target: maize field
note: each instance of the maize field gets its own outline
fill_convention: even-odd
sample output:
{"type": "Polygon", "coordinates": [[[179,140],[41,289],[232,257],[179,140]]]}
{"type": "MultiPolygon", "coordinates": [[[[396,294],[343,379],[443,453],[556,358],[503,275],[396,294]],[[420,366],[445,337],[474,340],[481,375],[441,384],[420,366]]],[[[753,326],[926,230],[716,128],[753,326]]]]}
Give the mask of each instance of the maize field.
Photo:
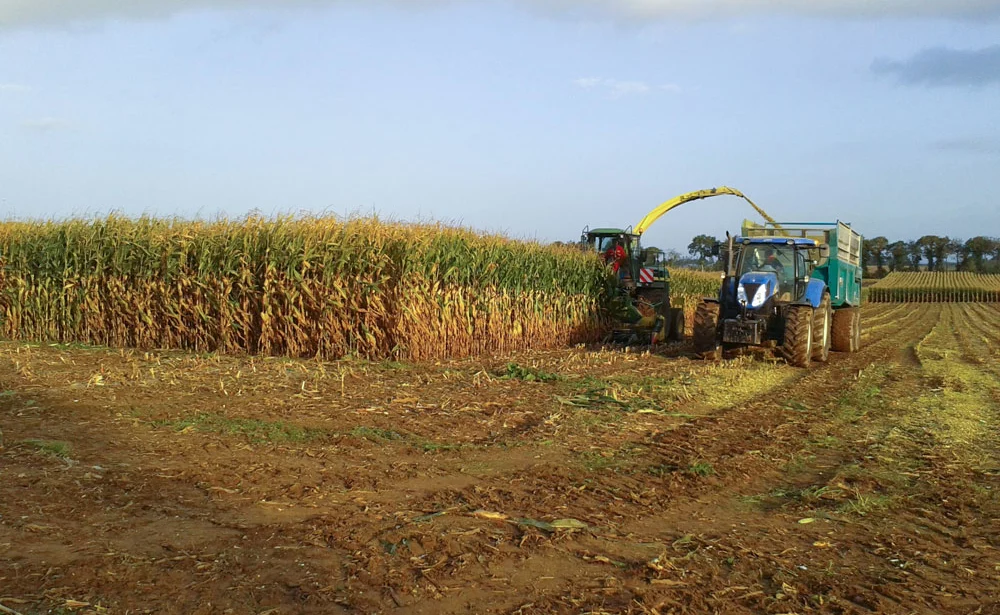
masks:
{"type": "Polygon", "coordinates": [[[596,257],[568,248],[555,248],[439,226],[390,224],[368,219],[345,221],[322,218],[197,222],[113,217],[94,221],[0,223],[0,334],[7,339],[82,343],[120,347],[235,352],[296,357],[338,358],[347,355],[369,358],[430,359],[556,347],[597,339],[603,330],[601,307],[609,288],[607,272],[596,257]]]}
{"type": "Polygon", "coordinates": [[[702,297],[717,296],[721,285],[721,271],[704,271],[685,269],[675,269],[669,268],[671,288],[671,296],[678,305],[690,305],[695,306],[702,297]]]}
{"type": "Polygon", "coordinates": [[[925,302],[1000,302],[1000,275],[980,274],[968,272],[894,272],[866,289],[868,301],[875,303],[925,302]]]}

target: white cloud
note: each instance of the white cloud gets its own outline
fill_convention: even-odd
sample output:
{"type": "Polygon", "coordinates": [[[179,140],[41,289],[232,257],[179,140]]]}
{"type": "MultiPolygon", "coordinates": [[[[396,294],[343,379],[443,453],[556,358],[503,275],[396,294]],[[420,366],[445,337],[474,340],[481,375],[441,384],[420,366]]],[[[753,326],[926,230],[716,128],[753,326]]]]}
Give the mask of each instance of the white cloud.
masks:
{"type": "MultiPolygon", "coordinates": [[[[609,17],[642,21],[681,18],[727,18],[757,15],[798,15],[828,17],[871,18],[896,17],[981,19],[1000,17],[1000,3],[996,0],[514,0],[521,6],[550,13],[574,16],[603,14],[609,17]]],[[[74,22],[114,18],[158,19],[195,9],[218,9],[227,10],[251,8],[319,7],[349,3],[360,4],[374,0],[42,0],[0,0],[0,28],[39,25],[62,25],[74,22]]],[[[377,0],[385,4],[393,4],[403,7],[441,6],[460,2],[472,4],[483,0],[377,0]]]]}
{"type": "Polygon", "coordinates": [[[612,98],[618,98],[629,95],[639,95],[648,93],[651,89],[646,83],[639,81],[626,81],[606,80],[605,86],[610,89],[612,98]]]}
{"type": "Polygon", "coordinates": [[[600,88],[608,93],[609,97],[616,99],[627,96],[644,95],[656,90],[674,93],[679,93],[682,89],[675,84],[668,84],[657,86],[652,86],[642,81],[626,81],[593,77],[586,77],[574,80],[574,84],[581,88],[591,90],[600,88]]]}
{"type": "Polygon", "coordinates": [[[0,93],[15,93],[13,94],[26,93],[32,89],[28,86],[12,83],[0,83],[0,93]]]}
{"type": "Polygon", "coordinates": [[[26,121],[22,123],[22,127],[39,132],[52,132],[58,130],[69,128],[70,126],[69,122],[59,118],[51,117],[44,117],[26,121]]]}
{"type": "Polygon", "coordinates": [[[573,81],[578,86],[586,89],[590,89],[598,86],[602,83],[602,79],[591,77],[584,78],[580,78],[573,81]]]}

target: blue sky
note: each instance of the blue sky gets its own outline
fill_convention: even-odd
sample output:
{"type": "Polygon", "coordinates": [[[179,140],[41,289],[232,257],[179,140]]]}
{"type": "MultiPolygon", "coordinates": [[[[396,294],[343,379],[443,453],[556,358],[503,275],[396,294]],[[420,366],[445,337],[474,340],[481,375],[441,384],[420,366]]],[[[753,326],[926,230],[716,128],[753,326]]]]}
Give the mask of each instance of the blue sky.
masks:
{"type": "MultiPolygon", "coordinates": [[[[1000,0],[699,0],[352,1],[348,0],[150,0],[139,4],[104,0],[0,0],[0,216],[59,217],[108,213],[204,216],[294,212],[371,213],[402,220],[441,220],[543,241],[576,239],[584,226],[630,225],[662,201],[683,192],[720,185],[737,187],[780,220],[850,220],[864,235],[911,239],[928,232],[963,237],[1000,234],[1000,197],[993,185],[1000,174],[1000,0]]],[[[645,244],[683,249],[694,234],[735,231],[752,210],[731,196],[686,205],[662,218],[645,236],[645,244]]]]}

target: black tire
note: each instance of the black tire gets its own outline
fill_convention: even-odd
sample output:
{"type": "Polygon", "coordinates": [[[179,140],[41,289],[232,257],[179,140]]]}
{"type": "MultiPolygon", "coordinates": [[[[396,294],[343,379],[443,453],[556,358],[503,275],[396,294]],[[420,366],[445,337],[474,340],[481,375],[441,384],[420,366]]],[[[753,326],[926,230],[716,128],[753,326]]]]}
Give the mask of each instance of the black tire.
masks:
{"type": "Polygon", "coordinates": [[[684,339],[685,331],[685,318],[683,308],[671,308],[670,311],[668,339],[672,341],[680,341],[684,339]]]}
{"type": "Polygon", "coordinates": [[[860,310],[856,308],[843,308],[834,311],[832,327],[832,349],[838,352],[857,352],[860,347],[860,310]]]}
{"type": "Polygon", "coordinates": [[[717,332],[719,312],[720,307],[718,303],[706,301],[701,301],[696,309],[692,334],[694,351],[706,358],[719,358],[719,346],[717,338],[717,332]]]}
{"type": "Polygon", "coordinates": [[[813,330],[813,346],[812,359],[820,362],[824,362],[828,361],[831,346],[832,328],[832,315],[831,300],[829,294],[824,293],[820,306],[814,311],[813,330]]]}
{"type": "Polygon", "coordinates": [[[793,305],[789,307],[786,314],[784,336],[781,353],[786,362],[795,367],[806,368],[810,366],[813,352],[812,335],[814,312],[813,307],[793,305]]]}

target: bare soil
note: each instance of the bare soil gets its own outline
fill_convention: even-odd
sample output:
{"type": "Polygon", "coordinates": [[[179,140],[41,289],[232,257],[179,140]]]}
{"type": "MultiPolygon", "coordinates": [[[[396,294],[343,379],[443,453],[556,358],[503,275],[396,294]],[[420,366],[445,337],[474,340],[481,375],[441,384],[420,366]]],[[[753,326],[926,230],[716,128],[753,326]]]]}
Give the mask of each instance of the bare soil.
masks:
{"type": "Polygon", "coordinates": [[[801,371],[758,354],[717,363],[694,359],[685,343],[643,353],[586,348],[432,364],[298,361],[0,343],[0,605],[17,613],[523,613],[1000,613],[1000,308],[983,304],[879,304],[864,308],[862,350],[855,354],[831,353],[830,362],[801,371]]]}

